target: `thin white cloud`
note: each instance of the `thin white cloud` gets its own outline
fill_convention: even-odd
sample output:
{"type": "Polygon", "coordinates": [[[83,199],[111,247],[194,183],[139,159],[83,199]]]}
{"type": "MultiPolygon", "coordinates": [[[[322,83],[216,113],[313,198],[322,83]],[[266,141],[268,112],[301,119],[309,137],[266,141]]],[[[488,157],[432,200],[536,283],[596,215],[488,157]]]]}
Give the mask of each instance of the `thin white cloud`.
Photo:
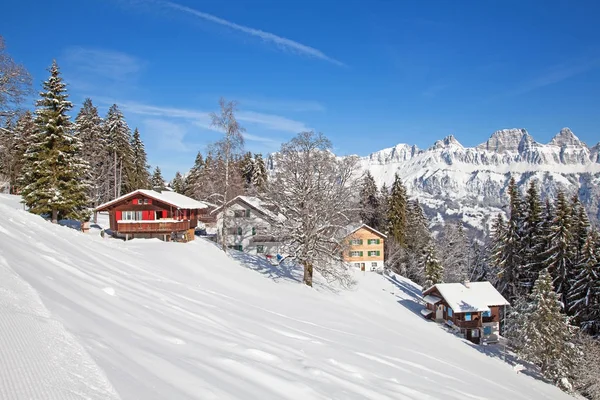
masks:
{"type": "Polygon", "coordinates": [[[119,81],[128,81],[136,78],[143,67],[143,62],[139,59],[131,55],[122,52],[111,50],[73,46],[66,49],[63,54],[64,60],[71,69],[76,73],[82,75],[92,75],[119,81]]]}
{"type": "Polygon", "coordinates": [[[577,60],[566,63],[555,65],[536,78],[526,83],[512,93],[514,95],[527,93],[540,88],[561,82],[575,76],[600,67],[600,58],[588,60],[577,60]]]}
{"type": "Polygon", "coordinates": [[[240,105],[244,107],[248,107],[263,110],[295,112],[323,112],[327,110],[324,105],[316,101],[293,100],[279,99],[255,98],[242,98],[234,96],[229,96],[238,99],[240,105]]]}
{"type": "Polygon", "coordinates": [[[323,60],[339,66],[346,66],[344,63],[328,56],[320,50],[274,34],[257,29],[241,25],[195,9],[169,1],[155,0],[154,3],[160,4],[182,12],[190,14],[207,21],[253,36],[257,37],[276,46],[281,49],[295,53],[323,60]]]}
{"type": "Polygon", "coordinates": [[[180,152],[193,151],[194,149],[187,146],[184,142],[185,137],[188,132],[185,126],[166,120],[155,118],[144,119],[143,124],[145,135],[150,135],[154,138],[161,149],[168,150],[172,150],[180,152]]]}
{"type": "MultiPolygon", "coordinates": [[[[211,126],[210,112],[172,107],[166,107],[151,105],[135,102],[121,102],[109,98],[99,97],[94,99],[99,103],[108,104],[116,103],[126,113],[151,116],[172,119],[182,119],[200,128],[213,131],[220,132],[219,130],[211,126]]],[[[276,115],[260,113],[251,111],[238,111],[237,116],[238,120],[253,130],[258,129],[264,129],[289,133],[297,133],[310,130],[304,123],[276,115]]],[[[272,138],[245,133],[246,140],[267,143],[276,142],[272,138]]]]}

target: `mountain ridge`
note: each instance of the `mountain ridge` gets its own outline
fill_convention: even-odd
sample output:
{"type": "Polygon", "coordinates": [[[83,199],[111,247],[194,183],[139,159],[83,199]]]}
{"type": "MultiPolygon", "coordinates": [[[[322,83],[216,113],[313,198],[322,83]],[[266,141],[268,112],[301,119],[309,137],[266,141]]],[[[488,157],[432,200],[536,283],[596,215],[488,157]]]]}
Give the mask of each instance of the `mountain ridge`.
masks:
{"type": "Polygon", "coordinates": [[[543,198],[553,198],[560,189],[571,195],[578,193],[592,219],[598,220],[600,212],[600,143],[591,147],[579,139],[569,128],[564,127],[546,144],[538,142],[523,128],[500,129],[494,132],[487,141],[473,147],[465,147],[452,135],[437,141],[426,149],[420,149],[415,145],[401,143],[359,158],[362,170],[371,172],[380,188],[384,183],[389,187],[393,182],[395,173],[399,174],[411,197],[419,198],[429,215],[443,221],[457,218],[479,231],[486,231],[489,226],[490,216],[503,211],[508,200],[506,189],[511,178],[515,178],[521,191],[533,180],[537,181],[543,198]]]}

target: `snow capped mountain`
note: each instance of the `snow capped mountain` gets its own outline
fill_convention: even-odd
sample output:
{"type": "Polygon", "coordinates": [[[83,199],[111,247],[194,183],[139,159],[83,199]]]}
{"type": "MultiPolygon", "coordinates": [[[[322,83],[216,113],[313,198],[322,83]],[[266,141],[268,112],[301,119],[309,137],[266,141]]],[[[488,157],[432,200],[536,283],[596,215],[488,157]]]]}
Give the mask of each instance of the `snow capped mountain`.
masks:
{"type": "Polygon", "coordinates": [[[424,150],[405,144],[382,150],[361,158],[362,168],[372,173],[378,185],[386,184],[391,186],[396,172],[400,175],[411,196],[419,199],[431,216],[439,214],[446,218],[462,218],[466,224],[484,231],[491,216],[502,211],[507,203],[506,187],[513,176],[523,192],[531,180],[537,181],[543,197],[553,197],[561,188],[570,194],[578,192],[592,218],[598,218],[600,214],[599,204],[600,194],[600,143],[591,148],[583,142],[568,128],[564,128],[547,144],[538,143],[525,129],[505,129],[494,132],[487,141],[475,147],[463,147],[453,135],[437,141],[429,148],[424,150]]]}

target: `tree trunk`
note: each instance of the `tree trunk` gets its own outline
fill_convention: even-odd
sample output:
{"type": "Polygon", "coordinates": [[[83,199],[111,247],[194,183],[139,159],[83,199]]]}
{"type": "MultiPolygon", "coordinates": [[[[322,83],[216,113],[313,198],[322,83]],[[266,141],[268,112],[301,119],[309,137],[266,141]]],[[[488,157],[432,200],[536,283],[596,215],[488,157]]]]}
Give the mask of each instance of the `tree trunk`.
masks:
{"type": "Polygon", "coordinates": [[[52,223],[57,224],[58,222],[58,210],[54,209],[52,211],[52,223]]]}
{"type": "Polygon", "coordinates": [[[304,264],[304,272],[303,283],[307,285],[308,286],[312,287],[313,275],[313,267],[311,263],[307,262],[305,263],[304,264]]]}

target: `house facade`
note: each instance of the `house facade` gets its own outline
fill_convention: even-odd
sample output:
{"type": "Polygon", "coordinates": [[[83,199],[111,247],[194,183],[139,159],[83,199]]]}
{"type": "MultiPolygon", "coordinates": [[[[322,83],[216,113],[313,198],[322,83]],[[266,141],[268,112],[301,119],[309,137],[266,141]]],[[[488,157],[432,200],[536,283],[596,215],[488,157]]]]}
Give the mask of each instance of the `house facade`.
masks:
{"type": "Polygon", "coordinates": [[[194,230],[198,223],[198,212],[208,207],[203,203],[183,195],[171,191],[158,192],[151,190],[139,189],[97,207],[95,212],[109,212],[110,229],[114,236],[124,237],[126,240],[134,238],[157,238],[168,241],[174,238],[189,240],[194,240],[194,230]]]}
{"type": "MultiPolygon", "coordinates": [[[[277,217],[274,212],[273,207],[256,197],[246,196],[237,196],[228,203],[225,234],[225,240],[226,244],[229,248],[257,255],[264,255],[267,257],[275,256],[280,253],[282,245],[277,237],[271,235],[271,220],[277,217]]],[[[213,211],[213,215],[216,214],[217,240],[220,244],[223,239],[223,228],[224,214],[221,206],[213,211]]]]}
{"type": "Polygon", "coordinates": [[[351,228],[344,240],[343,259],[346,262],[358,268],[363,271],[372,271],[384,269],[384,242],[387,236],[365,224],[363,224],[355,228],[351,228]]]}
{"type": "Polygon", "coordinates": [[[505,312],[504,308],[511,304],[488,282],[467,282],[461,283],[448,283],[436,284],[423,292],[423,298],[427,307],[420,312],[424,317],[445,323],[452,328],[458,331],[467,339],[477,344],[498,342],[500,334],[500,321],[505,312]]]}

